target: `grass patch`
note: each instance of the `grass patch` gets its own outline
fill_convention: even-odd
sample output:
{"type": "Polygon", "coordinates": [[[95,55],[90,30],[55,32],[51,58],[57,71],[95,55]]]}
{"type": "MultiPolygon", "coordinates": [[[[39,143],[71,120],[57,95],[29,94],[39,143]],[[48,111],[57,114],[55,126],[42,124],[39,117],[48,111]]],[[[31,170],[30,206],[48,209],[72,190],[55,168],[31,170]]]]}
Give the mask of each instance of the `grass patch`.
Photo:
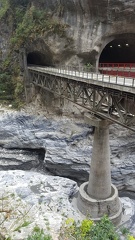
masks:
{"type": "Polygon", "coordinates": [[[52,237],[49,235],[44,233],[43,229],[41,229],[37,226],[35,226],[35,229],[34,227],[32,235],[28,236],[27,240],[52,240],[52,237]]]}

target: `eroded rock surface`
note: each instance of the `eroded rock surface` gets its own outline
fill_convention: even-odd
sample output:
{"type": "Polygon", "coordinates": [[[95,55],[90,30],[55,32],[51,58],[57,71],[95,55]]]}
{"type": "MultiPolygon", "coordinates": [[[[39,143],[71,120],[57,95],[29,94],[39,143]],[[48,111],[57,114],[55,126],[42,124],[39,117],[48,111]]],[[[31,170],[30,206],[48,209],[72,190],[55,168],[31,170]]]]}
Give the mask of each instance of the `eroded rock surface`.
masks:
{"type": "MultiPolygon", "coordinates": [[[[77,193],[78,187],[75,181],[65,178],[53,176],[48,176],[41,174],[41,173],[17,170],[14,171],[11,170],[7,171],[0,171],[0,203],[1,207],[0,216],[0,230],[1,236],[10,237],[15,240],[25,240],[28,236],[32,234],[34,228],[38,227],[43,230],[46,234],[50,234],[53,240],[58,240],[60,231],[61,228],[67,218],[73,218],[76,222],[81,220],[85,218],[78,210],[75,204],[72,200],[73,196],[77,193]]],[[[122,205],[124,209],[124,216],[122,224],[126,224],[125,226],[130,228],[132,234],[135,234],[134,215],[134,202],[128,198],[121,198],[122,205]]],[[[123,240],[126,238],[120,238],[123,240]]]]}
{"type": "Polygon", "coordinates": [[[31,234],[35,226],[37,226],[44,230],[45,233],[51,234],[54,240],[56,240],[59,233],[60,228],[62,224],[68,216],[79,220],[80,218],[78,211],[72,207],[70,200],[77,191],[78,189],[76,182],[68,179],[59,177],[47,176],[34,172],[22,171],[19,170],[15,171],[0,171],[0,204],[2,207],[0,213],[0,222],[3,224],[0,224],[0,233],[4,236],[10,237],[15,240],[23,240],[27,238],[27,236],[31,234]]]}
{"type": "MultiPolygon", "coordinates": [[[[76,180],[79,182],[87,181],[89,176],[91,153],[92,155],[92,140],[93,142],[92,128],[79,120],[69,119],[65,117],[61,119],[59,118],[51,119],[41,116],[37,117],[22,113],[6,113],[1,115],[0,122],[1,129],[0,134],[1,156],[0,169],[15,169],[33,169],[38,169],[40,164],[44,172],[46,167],[52,174],[63,176],[76,180]],[[31,154],[30,159],[23,154],[23,150],[20,149],[31,149],[31,154]],[[14,148],[19,150],[14,154],[14,148]],[[34,150],[39,150],[39,156],[34,150]],[[14,168],[10,167],[14,165],[14,168]]],[[[127,130],[123,129],[116,125],[112,125],[110,128],[110,135],[112,180],[115,185],[120,189],[135,191],[134,183],[135,179],[135,152],[134,133],[130,132],[127,130]]]]}
{"type": "MultiPolygon", "coordinates": [[[[35,149],[39,149],[40,155],[43,155],[43,148],[44,150],[44,164],[52,173],[63,176],[67,176],[73,178],[78,178],[78,174],[82,174],[80,180],[85,178],[86,173],[85,169],[88,168],[89,170],[89,155],[91,155],[91,151],[92,147],[85,143],[89,137],[92,130],[92,128],[79,123],[74,123],[74,121],[66,118],[62,120],[54,120],[43,118],[31,116],[23,114],[5,114],[1,119],[1,123],[0,142],[1,146],[9,152],[9,149],[31,149],[31,151],[35,149]]],[[[35,168],[36,166],[36,162],[38,159],[35,154],[35,168]]],[[[4,166],[4,162],[1,158],[1,166],[4,166]]],[[[24,169],[21,166],[21,161],[24,159],[20,159],[20,169],[24,169]]],[[[16,167],[18,164],[19,159],[16,158],[16,167]]],[[[10,161],[12,162],[15,160],[11,157],[10,161]]],[[[8,155],[4,158],[8,158],[8,155]]],[[[26,162],[29,160],[27,158],[26,162]]],[[[34,152],[31,153],[34,155],[34,152]]]]}

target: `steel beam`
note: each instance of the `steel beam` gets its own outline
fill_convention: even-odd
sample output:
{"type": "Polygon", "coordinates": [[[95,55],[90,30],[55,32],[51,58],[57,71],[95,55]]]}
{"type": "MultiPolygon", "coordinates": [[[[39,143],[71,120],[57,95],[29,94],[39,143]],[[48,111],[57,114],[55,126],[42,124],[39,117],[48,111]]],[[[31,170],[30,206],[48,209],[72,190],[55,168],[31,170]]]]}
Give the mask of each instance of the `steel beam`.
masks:
{"type": "Polygon", "coordinates": [[[133,112],[127,112],[127,103],[123,105],[121,103],[121,99],[124,99],[124,101],[128,101],[132,100],[135,108],[135,98],[134,94],[124,92],[107,88],[103,86],[94,85],[89,82],[79,81],[72,79],[68,78],[68,75],[62,76],[53,75],[50,73],[45,73],[33,70],[29,70],[30,79],[33,84],[51,92],[52,92],[60,97],[65,98],[89,110],[89,111],[103,119],[107,119],[111,121],[111,122],[115,122],[134,131],[135,131],[133,124],[135,124],[135,116],[133,112]]]}

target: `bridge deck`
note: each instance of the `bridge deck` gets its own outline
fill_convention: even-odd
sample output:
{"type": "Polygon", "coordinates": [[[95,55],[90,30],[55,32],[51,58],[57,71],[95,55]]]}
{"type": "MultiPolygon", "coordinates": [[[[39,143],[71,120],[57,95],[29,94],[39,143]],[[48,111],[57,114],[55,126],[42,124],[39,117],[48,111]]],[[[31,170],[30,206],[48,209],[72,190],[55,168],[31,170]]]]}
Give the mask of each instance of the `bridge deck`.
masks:
{"type": "Polygon", "coordinates": [[[135,123],[135,82],[134,78],[104,75],[99,73],[86,72],[74,70],[68,67],[64,68],[45,67],[37,66],[28,66],[30,81],[36,86],[40,87],[57,95],[61,98],[66,99],[88,110],[92,114],[97,116],[103,119],[107,119],[111,122],[117,123],[133,131],[135,131],[133,127],[135,123]]]}
{"type": "Polygon", "coordinates": [[[76,81],[79,81],[84,82],[88,84],[91,84],[100,86],[113,89],[130,93],[135,94],[135,79],[130,77],[126,77],[114,76],[106,75],[98,73],[88,72],[84,72],[72,70],[71,68],[67,67],[65,69],[63,68],[43,67],[35,66],[28,66],[28,69],[33,71],[46,73],[57,76],[61,76],[72,79],[76,81]]]}

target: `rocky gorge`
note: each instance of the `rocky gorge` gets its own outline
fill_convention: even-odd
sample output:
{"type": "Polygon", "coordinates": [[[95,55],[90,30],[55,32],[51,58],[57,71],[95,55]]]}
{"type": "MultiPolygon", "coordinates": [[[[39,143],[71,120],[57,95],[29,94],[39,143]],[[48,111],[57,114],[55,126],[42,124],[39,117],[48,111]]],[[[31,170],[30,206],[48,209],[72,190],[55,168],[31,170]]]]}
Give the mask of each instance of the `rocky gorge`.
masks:
{"type": "MultiPolygon", "coordinates": [[[[0,135],[0,229],[1,236],[11,237],[15,240],[25,240],[37,225],[46,232],[51,234],[54,240],[58,239],[60,229],[66,218],[72,217],[78,220],[84,218],[77,209],[74,202],[80,183],[88,180],[92,150],[93,136],[93,127],[85,124],[82,117],[69,117],[72,108],[69,103],[59,110],[59,115],[51,114],[43,108],[39,113],[40,105],[34,113],[33,100],[39,94],[44,105],[55,110],[59,103],[59,99],[55,96],[31,85],[27,70],[27,65],[60,66],[86,67],[91,66],[93,71],[98,71],[99,64],[103,62],[134,62],[134,47],[135,31],[134,24],[135,16],[134,12],[135,4],[134,0],[102,0],[102,2],[98,0],[34,0],[28,1],[0,0],[0,66],[1,70],[0,79],[1,94],[12,92],[12,98],[16,99],[19,106],[21,99],[32,102],[28,108],[20,111],[13,111],[0,107],[0,124],[1,128],[0,135]],[[68,117],[62,115],[64,107],[68,113],[68,117]],[[110,45],[112,50],[110,55],[110,45]]],[[[134,198],[135,186],[135,168],[134,159],[135,154],[134,133],[113,123],[110,127],[111,171],[112,183],[117,186],[120,193],[124,219],[121,224],[129,228],[131,232],[135,237],[135,216],[134,212],[135,206],[134,198]]]]}
{"type": "MultiPolygon", "coordinates": [[[[93,127],[85,124],[83,119],[76,119],[72,118],[55,116],[51,117],[41,116],[30,115],[24,112],[15,112],[11,113],[7,111],[6,113],[2,113],[1,116],[0,148],[1,160],[1,170],[15,170],[13,169],[28,170],[38,168],[42,170],[46,169],[53,174],[70,178],[80,182],[87,181],[90,169],[90,161],[92,152],[93,132],[93,127]],[[5,157],[5,149],[7,154],[5,157]],[[25,157],[26,154],[27,160],[25,157]]],[[[124,190],[135,191],[134,186],[135,171],[134,168],[134,154],[135,150],[134,137],[134,132],[130,131],[115,124],[110,126],[110,138],[111,160],[112,180],[119,190],[124,190]]]]}
{"type": "MultiPolygon", "coordinates": [[[[90,169],[90,162],[92,150],[93,132],[93,128],[85,124],[83,119],[79,119],[49,115],[46,113],[31,114],[27,111],[23,110],[19,112],[3,109],[1,109],[0,126],[1,126],[0,137],[0,183],[2,208],[0,217],[1,221],[1,233],[12,236],[14,240],[25,239],[32,231],[35,226],[39,226],[52,235],[54,239],[58,239],[60,228],[67,217],[71,217],[79,220],[84,218],[77,209],[75,203],[72,202],[73,196],[75,196],[78,190],[78,185],[82,182],[87,181],[90,169]],[[24,221],[28,222],[28,226],[22,226],[24,221]]],[[[134,229],[134,196],[130,193],[134,192],[135,171],[134,160],[134,133],[124,129],[116,125],[110,127],[111,168],[112,174],[112,181],[126,196],[125,192],[131,194],[131,198],[121,198],[126,220],[124,224],[129,227],[132,234],[135,234],[134,229]]]]}

